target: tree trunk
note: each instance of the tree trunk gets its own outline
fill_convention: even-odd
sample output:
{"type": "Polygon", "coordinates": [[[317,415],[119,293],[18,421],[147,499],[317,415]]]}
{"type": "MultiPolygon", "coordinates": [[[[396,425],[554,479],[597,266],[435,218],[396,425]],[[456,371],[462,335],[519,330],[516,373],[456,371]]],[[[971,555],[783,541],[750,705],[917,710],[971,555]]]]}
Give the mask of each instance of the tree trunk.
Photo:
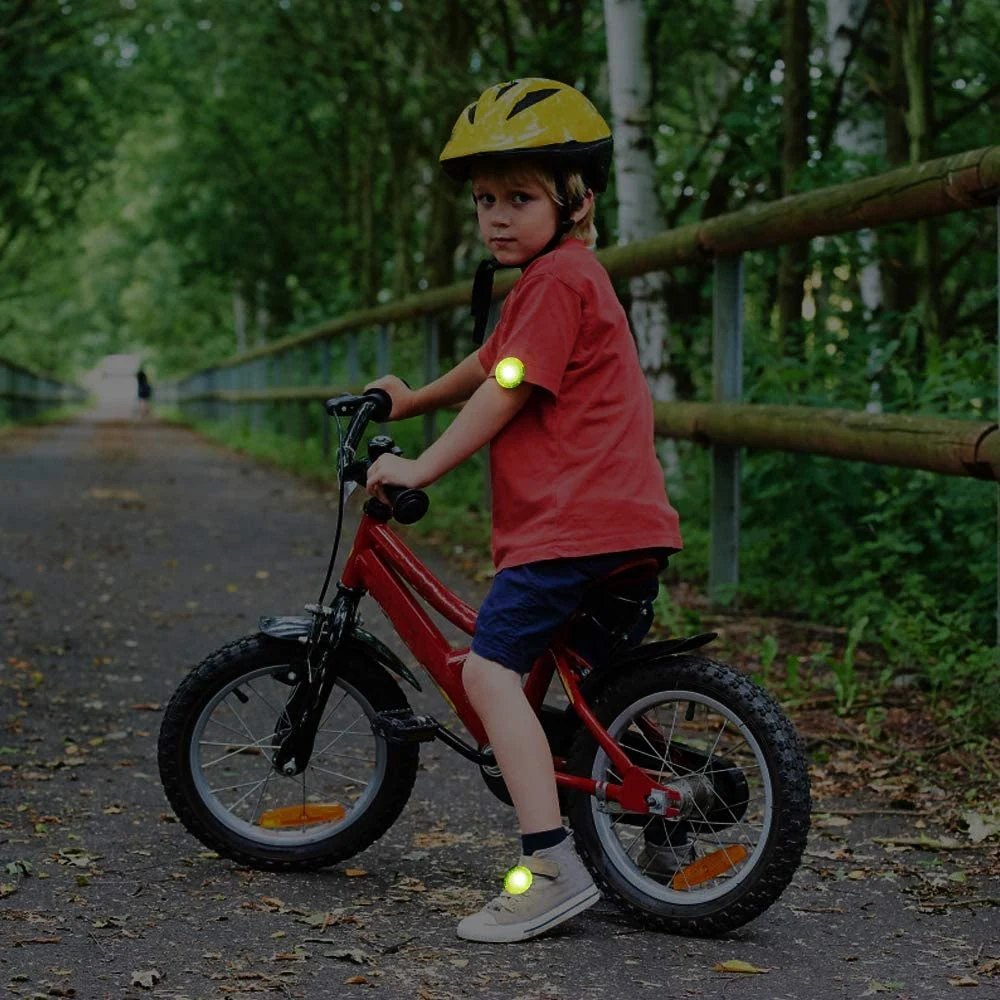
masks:
{"type": "MultiPolygon", "coordinates": [[[[883,0],[878,20],[887,42],[883,88],[883,118],[886,141],[886,155],[889,166],[893,168],[903,167],[909,163],[909,145],[904,110],[906,102],[906,85],[903,67],[903,53],[901,24],[897,7],[888,0],[883,0]]],[[[888,312],[899,315],[906,313],[915,303],[915,282],[909,245],[898,233],[884,234],[880,244],[880,272],[882,280],[884,307],[888,312]]]]}
{"type": "MultiPolygon", "coordinates": [[[[840,105],[844,113],[833,129],[835,145],[847,155],[845,165],[853,175],[861,176],[871,172],[870,160],[885,154],[885,127],[880,121],[867,119],[862,113],[867,94],[860,72],[851,70],[849,62],[854,54],[863,47],[861,33],[864,29],[863,20],[871,0],[827,0],[827,59],[830,70],[835,78],[842,81],[840,105]]],[[[882,277],[877,261],[877,236],[872,230],[858,233],[858,241],[863,252],[871,258],[863,267],[858,277],[858,286],[861,299],[866,309],[873,313],[883,305],[882,277]]]]}
{"type": "MultiPolygon", "coordinates": [[[[905,118],[909,140],[909,158],[911,163],[919,163],[932,157],[933,105],[931,83],[932,0],[905,0],[903,6],[905,21],[902,33],[902,55],[907,97],[905,118]]],[[[923,330],[923,356],[938,350],[941,332],[940,302],[937,269],[939,255],[936,222],[929,219],[917,223],[914,263],[917,281],[917,302],[923,330]]]]}
{"type": "MultiPolygon", "coordinates": [[[[782,197],[795,193],[802,172],[808,161],[808,145],[809,123],[807,115],[810,103],[809,57],[810,35],[807,0],[787,0],[783,30],[784,81],[783,92],[783,135],[781,185],[782,197]]],[[[777,293],[778,319],[778,335],[781,343],[787,346],[793,338],[798,345],[797,355],[802,355],[801,319],[804,284],[809,264],[808,243],[804,241],[783,247],[780,256],[777,293]]]]}
{"type": "MultiPolygon", "coordinates": [[[[845,167],[855,175],[863,175],[871,172],[869,161],[883,153],[885,145],[884,128],[879,120],[868,120],[864,114],[867,92],[859,72],[851,67],[852,58],[863,46],[862,34],[869,6],[874,0],[827,0],[827,61],[832,74],[840,83],[840,108],[844,112],[831,130],[835,145],[845,154],[845,167]]],[[[867,259],[857,274],[857,290],[865,311],[865,318],[869,319],[882,307],[884,298],[882,276],[878,258],[878,239],[874,229],[857,233],[858,248],[867,259]]],[[[881,412],[879,345],[874,343],[869,350],[868,378],[869,388],[868,412],[881,412]]]]}
{"type": "MultiPolygon", "coordinates": [[[[662,226],[662,215],[655,189],[655,173],[649,129],[650,117],[650,81],[645,42],[645,17],[642,0],[604,0],[608,61],[609,92],[615,135],[615,157],[618,203],[618,243],[628,243],[651,236],[662,226]]],[[[631,317],[640,362],[655,401],[673,401],[676,397],[675,379],[669,369],[671,354],[671,338],[666,303],[666,276],[662,271],[635,277],[630,281],[631,317]]],[[[660,454],[669,478],[674,479],[677,471],[676,449],[666,441],[660,454]]]]}

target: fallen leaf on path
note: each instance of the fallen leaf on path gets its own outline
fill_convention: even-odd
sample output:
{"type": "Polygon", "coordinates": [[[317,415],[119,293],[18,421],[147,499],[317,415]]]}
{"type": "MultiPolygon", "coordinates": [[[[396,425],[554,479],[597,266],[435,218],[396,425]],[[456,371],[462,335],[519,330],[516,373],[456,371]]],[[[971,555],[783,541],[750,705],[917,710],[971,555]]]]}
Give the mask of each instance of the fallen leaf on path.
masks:
{"type": "Polygon", "coordinates": [[[748,962],[740,960],[728,960],[718,964],[713,967],[714,971],[730,973],[753,974],[759,974],[768,973],[770,969],[760,968],[755,966],[748,962]]]}
{"type": "Polygon", "coordinates": [[[961,987],[975,987],[979,985],[978,980],[967,976],[958,976],[956,977],[950,977],[948,981],[950,986],[961,987]]]}
{"type": "Polygon", "coordinates": [[[152,989],[162,978],[162,974],[155,969],[140,971],[133,971],[131,977],[131,985],[140,987],[146,989],[152,989]]]}
{"type": "Polygon", "coordinates": [[[837,828],[844,827],[850,824],[850,819],[846,817],[837,815],[832,815],[818,821],[817,826],[823,828],[837,828]]]}
{"type": "Polygon", "coordinates": [[[80,848],[62,848],[57,853],[56,860],[61,864],[84,868],[91,867],[104,856],[93,855],[80,848]]]}
{"type": "Polygon", "coordinates": [[[368,874],[366,870],[362,869],[353,868],[345,869],[345,875],[348,877],[358,877],[365,876],[368,874]]]}
{"type": "Polygon", "coordinates": [[[364,976],[356,975],[357,976],[350,977],[344,980],[344,984],[359,985],[367,984],[368,980],[364,976]]]}
{"type": "Polygon", "coordinates": [[[962,816],[968,826],[968,834],[971,841],[977,844],[995,835],[1000,832],[1000,817],[985,816],[975,811],[966,811],[962,816]]]}
{"type": "Polygon", "coordinates": [[[904,985],[900,982],[893,981],[887,982],[869,981],[868,988],[860,997],[872,996],[877,994],[893,992],[904,985]]]}

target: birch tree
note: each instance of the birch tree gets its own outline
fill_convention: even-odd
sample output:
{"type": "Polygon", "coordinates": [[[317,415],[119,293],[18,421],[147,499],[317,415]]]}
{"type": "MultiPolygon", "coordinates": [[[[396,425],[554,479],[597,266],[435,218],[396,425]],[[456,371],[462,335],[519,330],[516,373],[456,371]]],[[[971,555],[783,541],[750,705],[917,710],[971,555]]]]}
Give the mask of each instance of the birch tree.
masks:
{"type": "MultiPolygon", "coordinates": [[[[608,61],[609,92],[615,140],[615,160],[618,203],[618,243],[629,243],[651,236],[663,227],[662,215],[655,188],[655,171],[650,133],[650,77],[645,44],[645,16],[642,0],[604,0],[608,61]]],[[[630,280],[631,317],[640,362],[655,401],[673,401],[677,397],[675,380],[669,369],[671,354],[671,335],[666,300],[666,275],[662,272],[653,272],[630,280]]],[[[666,442],[660,453],[668,475],[673,479],[677,470],[676,450],[671,442],[666,442]]]]}
{"type": "MultiPolygon", "coordinates": [[[[832,138],[845,157],[845,165],[852,173],[861,176],[870,172],[870,160],[885,155],[885,133],[883,120],[863,114],[867,91],[858,72],[851,70],[862,44],[862,38],[874,0],[827,0],[826,40],[827,64],[836,83],[837,109],[844,108],[846,112],[837,122],[832,133],[832,138]]],[[[883,305],[882,279],[876,256],[876,235],[873,230],[858,233],[858,241],[863,253],[869,258],[860,271],[858,278],[860,296],[866,309],[872,313],[883,305]]]]}

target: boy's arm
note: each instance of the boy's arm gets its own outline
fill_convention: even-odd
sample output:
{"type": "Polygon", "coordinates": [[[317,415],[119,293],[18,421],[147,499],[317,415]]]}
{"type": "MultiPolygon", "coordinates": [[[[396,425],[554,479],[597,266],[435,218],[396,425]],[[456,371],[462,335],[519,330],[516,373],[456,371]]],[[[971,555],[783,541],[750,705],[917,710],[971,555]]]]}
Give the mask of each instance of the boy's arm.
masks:
{"type": "MultiPolygon", "coordinates": [[[[511,420],[527,401],[533,388],[532,384],[525,382],[513,389],[501,387],[493,378],[482,382],[448,428],[442,434],[416,461],[419,468],[419,478],[425,484],[433,482],[458,465],[489,441],[511,420]]],[[[471,360],[466,359],[452,374],[471,360]]]]}
{"type": "Polygon", "coordinates": [[[418,415],[444,408],[469,399],[488,377],[480,362],[477,349],[447,373],[425,386],[414,391],[412,403],[414,408],[411,415],[418,415]]]}

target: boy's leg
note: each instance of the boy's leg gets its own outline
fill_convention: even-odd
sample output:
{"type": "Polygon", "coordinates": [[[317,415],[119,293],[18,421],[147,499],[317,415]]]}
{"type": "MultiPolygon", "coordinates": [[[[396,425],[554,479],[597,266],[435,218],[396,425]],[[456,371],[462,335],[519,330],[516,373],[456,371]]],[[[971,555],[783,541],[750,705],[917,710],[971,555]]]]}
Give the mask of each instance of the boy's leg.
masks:
{"type": "Polygon", "coordinates": [[[512,670],[470,651],[464,665],[462,677],[465,690],[484,726],[513,802],[522,835],[551,830],[562,826],[550,746],[539,719],[524,695],[520,676],[512,670]]]}
{"type": "Polygon", "coordinates": [[[532,875],[524,892],[506,891],[488,903],[481,911],[462,920],[456,929],[459,936],[469,940],[489,942],[514,942],[529,939],[573,917],[598,901],[600,894],[573,845],[573,840],[562,828],[551,752],[544,730],[523,693],[520,676],[512,670],[470,651],[463,670],[464,687],[486,730],[516,810],[522,834],[557,832],[561,839],[522,856],[518,864],[532,875]]]}

